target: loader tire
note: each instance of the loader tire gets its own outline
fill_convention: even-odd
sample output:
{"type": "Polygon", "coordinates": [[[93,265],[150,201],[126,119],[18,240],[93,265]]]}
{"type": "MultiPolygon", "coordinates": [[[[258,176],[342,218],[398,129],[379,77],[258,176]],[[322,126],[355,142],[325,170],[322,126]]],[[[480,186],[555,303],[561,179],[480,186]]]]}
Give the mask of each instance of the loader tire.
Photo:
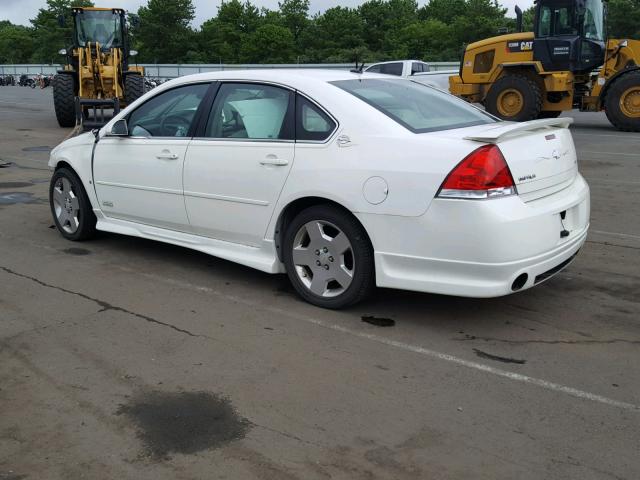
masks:
{"type": "Polygon", "coordinates": [[[542,119],[556,118],[560,116],[562,112],[563,111],[541,111],[537,118],[542,119]]]}
{"type": "Polygon", "coordinates": [[[127,106],[132,103],[145,93],[144,76],[137,74],[130,74],[125,77],[124,88],[124,98],[127,106]]]}
{"type": "Polygon", "coordinates": [[[640,71],[634,71],[618,77],[609,88],[604,101],[605,112],[610,122],[618,129],[622,131],[635,132],[640,132],[640,71]]]}
{"type": "Polygon", "coordinates": [[[66,128],[74,127],[76,123],[75,106],[75,80],[73,76],[68,74],[59,74],[54,77],[53,86],[54,107],[57,120],[60,126],[66,128]]]}
{"type": "Polygon", "coordinates": [[[515,74],[508,74],[495,81],[488,93],[485,102],[485,106],[487,111],[503,120],[520,122],[536,119],[540,115],[542,104],[542,95],[539,87],[534,81],[523,75],[515,74]]]}

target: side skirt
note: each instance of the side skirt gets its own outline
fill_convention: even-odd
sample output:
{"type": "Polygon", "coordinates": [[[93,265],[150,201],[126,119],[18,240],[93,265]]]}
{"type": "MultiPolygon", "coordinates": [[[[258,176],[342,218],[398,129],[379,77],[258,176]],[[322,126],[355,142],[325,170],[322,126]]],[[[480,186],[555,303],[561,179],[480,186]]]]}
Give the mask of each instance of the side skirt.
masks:
{"type": "Polygon", "coordinates": [[[97,230],[126,235],[148,239],[171,244],[198,251],[256,269],[271,274],[285,273],[285,268],[278,258],[274,242],[269,240],[263,240],[262,247],[253,247],[209,238],[155,227],[107,217],[98,209],[93,209],[98,221],[96,226],[97,230]]]}

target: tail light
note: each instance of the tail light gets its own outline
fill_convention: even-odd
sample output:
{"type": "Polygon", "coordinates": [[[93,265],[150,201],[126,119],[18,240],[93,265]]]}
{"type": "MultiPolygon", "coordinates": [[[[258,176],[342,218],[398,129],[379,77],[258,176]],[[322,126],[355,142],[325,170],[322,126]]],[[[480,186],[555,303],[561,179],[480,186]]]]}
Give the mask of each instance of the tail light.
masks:
{"type": "Polygon", "coordinates": [[[499,148],[495,145],[484,145],[471,153],[456,166],[448,175],[439,190],[437,196],[441,198],[476,199],[486,199],[518,194],[509,168],[499,148]]]}

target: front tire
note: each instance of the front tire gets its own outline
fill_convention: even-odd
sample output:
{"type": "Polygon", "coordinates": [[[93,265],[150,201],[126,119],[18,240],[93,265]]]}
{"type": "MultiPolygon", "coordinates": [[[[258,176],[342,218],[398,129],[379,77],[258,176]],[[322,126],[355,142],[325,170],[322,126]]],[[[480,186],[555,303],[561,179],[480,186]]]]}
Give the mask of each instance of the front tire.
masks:
{"type": "Polygon", "coordinates": [[[375,272],[372,246],[363,228],[354,217],[341,209],[330,205],[318,205],[303,210],[290,222],[285,231],[283,246],[283,256],[288,276],[298,295],[311,304],[328,309],[340,309],[356,304],[368,296],[375,287],[375,272]]]}
{"type": "Polygon", "coordinates": [[[66,128],[74,127],[76,123],[75,106],[75,80],[73,76],[69,74],[59,74],[54,77],[53,86],[54,107],[57,120],[60,126],[66,128]]]}
{"type": "Polygon", "coordinates": [[[124,86],[124,98],[127,106],[132,103],[145,93],[145,84],[144,79],[141,75],[137,74],[130,74],[125,77],[124,86]]]}
{"type": "Polygon", "coordinates": [[[503,120],[521,122],[536,119],[540,115],[542,104],[542,94],[536,82],[523,75],[515,74],[507,74],[494,82],[487,95],[485,102],[485,106],[488,112],[498,117],[503,120]]]}
{"type": "Polygon", "coordinates": [[[90,202],[81,181],[75,173],[69,169],[63,167],[55,171],[51,180],[49,192],[49,198],[51,210],[56,227],[63,237],[72,241],[81,241],[89,239],[95,236],[97,221],[90,202]]]}
{"type": "Polygon", "coordinates": [[[604,104],[607,117],[612,124],[621,131],[636,132],[640,132],[640,71],[635,71],[623,75],[614,81],[607,91],[604,104]]]}

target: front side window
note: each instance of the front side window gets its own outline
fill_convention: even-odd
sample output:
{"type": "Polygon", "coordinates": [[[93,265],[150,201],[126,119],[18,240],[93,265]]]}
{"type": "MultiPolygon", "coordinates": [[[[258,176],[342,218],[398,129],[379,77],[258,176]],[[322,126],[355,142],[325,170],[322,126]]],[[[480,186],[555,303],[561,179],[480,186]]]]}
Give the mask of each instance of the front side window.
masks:
{"type": "Polygon", "coordinates": [[[296,141],[324,141],[332,134],[336,126],[335,122],[324,112],[317,106],[301,95],[297,95],[296,106],[296,141]]]}
{"type": "Polygon", "coordinates": [[[602,0],[587,0],[584,14],[583,27],[585,38],[589,39],[603,41],[605,36],[604,32],[605,28],[604,21],[604,12],[605,8],[603,4],[602,0]]]}
{"type": "Polygon", "coordinates": [[[207,123],[205,136],[210,138],[231,139],[276,140],[293,140],[293,105],[292,94],[288,90],[275,86],[256,84],[229,84],[221,85],[217,95],[207,123]]]}
{"type": "Polygon", "coordinates": [[[366,72],[375,73],[380,73],[381,71],[381,66],[379,65],[374,65],[366,69],[366,72]]]}
{"type": "Polygon", "coordinates": [[[209,87],[209,84],[195,84],[175,88],[155,96],[144,103],[130,114],[128,120],[128,126],[132,136],[155,137],[186,137],[192,125],[197,110],[209,87]]]}
{"type": "Polygon", "coordinates": [[[572,6],[551,6],[545,5],[541,7],[539,24],[538,29],[538,36],[543,37],[569,35],[577,35],[577,30],[574,24],[574,12],[572,6]]]}
{"type": "Polygon", "coordinates": [[[402,76],[403,64],[399,62],[395,63],[390,63],[380,65],[380,73],[398,76],[402,76]]]}
{"type": "Polygon", "coordinates": [[[493,117],[470,105],[466,102],[441,91],[413,81],[398,79],[364,79],[333,81],[332,84],[351,94],[375,108],[414,133],[421,133],[495,123],[493,117]]]}

